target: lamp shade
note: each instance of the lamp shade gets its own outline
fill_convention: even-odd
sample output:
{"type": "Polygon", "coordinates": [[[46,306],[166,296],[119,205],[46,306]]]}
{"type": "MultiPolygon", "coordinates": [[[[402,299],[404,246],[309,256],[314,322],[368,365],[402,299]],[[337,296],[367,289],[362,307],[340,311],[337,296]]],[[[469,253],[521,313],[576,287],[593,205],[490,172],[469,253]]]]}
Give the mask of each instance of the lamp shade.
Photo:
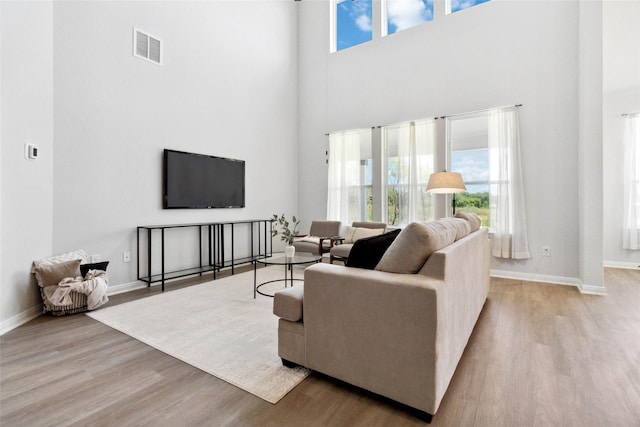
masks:
{"type": "Polygon", "coordinates": [[[460,173],[443,171],[434,173],[430,176],[427,187],[427,192],[439,194],[447,194],[452,193],[465,192],[466,188],[464,182],[460,173]]]}

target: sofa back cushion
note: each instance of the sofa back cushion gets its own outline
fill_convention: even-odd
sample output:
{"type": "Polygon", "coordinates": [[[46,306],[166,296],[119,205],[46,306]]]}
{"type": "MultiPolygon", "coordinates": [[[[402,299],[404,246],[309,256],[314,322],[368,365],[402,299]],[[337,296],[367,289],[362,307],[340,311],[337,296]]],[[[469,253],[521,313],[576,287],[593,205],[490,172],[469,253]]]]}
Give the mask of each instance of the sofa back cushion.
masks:
{"type": "Polygon", "coordinates": [[[341,223],[340,221],[312,221],[309,232],[309,236],[326,237],[331,237],[338,236],[340,231],[341,223]]]}
{"type": "Polygon", "coordinates": [[[382,229],[384,233],[385,230],[386,232],[387,224],[383,222],[361,221],[353,221],[351,225],[353,227],[357,227],[373,229],[382,229]]]}
{"type": "Polygon", "coordinates": [[[478,230],[481,226],[481,220],[479,216],[475,214],[471,213],[459,212],[455,214],[455,218],[460,218],[465,220],[468,221],[471,227],[471,232],[474,232],[478,230]]]}
{"type": "Polygon", "coordinates": [[[456,241],[466,236],[471,233],[472,226],[469,221],[461,218],[443,218],[438,221],[446,221],[451,223],[455,227],[456,231],[456,235],[455,239],[456,241]]]}
{"type": "Polygon", "coordinates": [[[403,229],[387,250],[378,264],[374,269],[387,272],[407,274],[414,274],[418,272],[432,253],[454,242],[457,234],[456,227],[449,221],[443,221],[437,220],[421,223],[414,222],[410,224],[403,229]]]}
{"type": "Polygon", "coordinates": [[[400,228],[380,235],[359,239],[354,243],[349,253],[346,264],[349,267],[353,267],[369,269],[374,269],[381,259],[389,247],[400,233],[400,228]]]}

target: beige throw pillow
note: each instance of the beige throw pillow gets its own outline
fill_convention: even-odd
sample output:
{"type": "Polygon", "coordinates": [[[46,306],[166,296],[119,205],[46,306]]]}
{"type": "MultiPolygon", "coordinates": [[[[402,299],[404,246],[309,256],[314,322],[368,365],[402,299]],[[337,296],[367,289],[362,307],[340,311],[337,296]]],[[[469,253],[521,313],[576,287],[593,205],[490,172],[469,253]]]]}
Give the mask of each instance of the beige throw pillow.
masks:
{"type": "Polygon", "coordinates": [[[406,273],[413,274],[418,272],[432,253],[454,242],[456,235],[456,229],[454,225],[449,222],[441,221],[432,221],[424,223],[412,223],[405,227],[387,250],[378,264],[375,269],[377,270],[395,273],[406,273]]]}
{"type": "Polygon", "coordinates": [[[80,276],[80,268],[81,260],[75,260],[49,265],[36,266],[34,272],[39,286],[43,287],[47,286],[56,285],[63,279],[69,277],[76,277],[80,276]]]}

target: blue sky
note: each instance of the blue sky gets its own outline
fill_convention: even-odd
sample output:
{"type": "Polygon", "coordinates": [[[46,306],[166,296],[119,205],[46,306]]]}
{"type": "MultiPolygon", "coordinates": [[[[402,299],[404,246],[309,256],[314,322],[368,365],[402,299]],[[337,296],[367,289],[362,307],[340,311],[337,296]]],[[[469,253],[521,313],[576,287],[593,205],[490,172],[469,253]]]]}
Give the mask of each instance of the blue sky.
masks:
{"type": "MultiPolygon", "coordinates": [[[[455,151],[451,153],[451,170],[461,174],[465,183],[475,181],[488,181],[489,177],[489,171],[488,166],[489,158],[487,149],[475,150],[455,151]]],[[[467,186],[468,193],[489,191],[486,185],[481,186],[467,186]]]]}
{"type": "MultiPolygon", "coordinates": [[[[337,50],[341,50],[372,40],[372,24],[371,0],[337,0],[337,50]]],[[[389,34],[433,20],[433,0],[386,0],[388,17],[387,28],[389,34]]],[[[490,0],[451,0],[451,11],[455,12],[490,0]]]]}
{"type": "Polygon", "coordinates": [[[337,50],[340,50],[357,45],[372,39],[372,21],[371,0],[346,0],[337,3],[337,50]]]}

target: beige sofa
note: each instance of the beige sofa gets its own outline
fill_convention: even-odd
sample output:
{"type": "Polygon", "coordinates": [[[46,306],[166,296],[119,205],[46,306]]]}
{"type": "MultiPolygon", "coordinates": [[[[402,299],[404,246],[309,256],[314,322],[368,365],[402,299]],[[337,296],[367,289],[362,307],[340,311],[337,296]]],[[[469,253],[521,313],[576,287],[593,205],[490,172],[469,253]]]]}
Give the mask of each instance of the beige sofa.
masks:
{"type": "MultiPolygon", "coordinates": [[[[469,233],[445,231],[435,239],[413,224],[402,231],[386,252],[376,268],[396,269],[400,272],[361,269],[331,264],[317,264],[305,270],[303,285],[277,292],[274,299],[274,314],[279,315],[278,351],[285,365],[299,364],[415,408],[429,421],[438,409],[488,295],[490,254],[487,228],[479,228],[479,220],[469,233]],[[435,248],[420,265],[420,254],[435,248]]],[[[452,225],[460,227],[460,220],[448,219],[428,223],[436,234],[452,225]]]]}

